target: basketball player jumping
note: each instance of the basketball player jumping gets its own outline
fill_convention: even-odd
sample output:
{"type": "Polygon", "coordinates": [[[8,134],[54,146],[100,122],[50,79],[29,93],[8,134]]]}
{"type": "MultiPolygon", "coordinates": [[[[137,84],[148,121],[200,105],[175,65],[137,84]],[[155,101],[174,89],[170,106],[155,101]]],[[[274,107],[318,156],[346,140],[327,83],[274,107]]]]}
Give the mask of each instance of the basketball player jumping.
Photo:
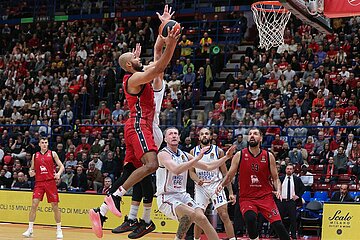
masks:
{"type": "Polygon", "coordinates": [[[119,64],[128,74],[124,75],[123,86],[126,98],[129,104],[130,112],[130,117],[125,124],[125,137],[126,149],[125,164],[123,174],[113,185],[100,208],[90,210],[89,212],[93,229],[97,237],[102,237],[102,227],[103,223],[106,219],[105,215],[109,210],[117,216],[121,217],[120,204],[121,197],[126,193],[128,189],[155,171],[158,167],[157,154],[157,147],[154,142],[152,126],[155,112],[154,93],[150,83],[153,79],[163,73],[167,65],[171,59],[180,35],[179,30],[169,29],[169,34],[164,40],[160,36],[160,40],[165,42],[166,47],[159,60],[154,63],[143,70],[140,60],[134,53],[130,52],[122,54],[119,59],[119,64]]]}
{"type": "MultiPolygon", "coordinates": [[[[224,224],[227,235],[230,240],[235,240],[234,228],[228,214],[227,205],[227,199],[224,189],[218,194],[214,194],[215,191],[222,179],[223,175],[226,176],[227,170],[225,163],[218,168],[211,171],[207,171],[197,168],[191,168],[189,172],[191,179],[196,183],[195,188],[195,202],[199,205],[204,213],[210,202],[212,202],[217,212],[224,224]]],[[[207,128],[202,128],[199,133],[200,144],[190,151],[191,155],[198,156],[204,147],[209,147],[209,150],[202,155],[204,155],[200,161],[206,163],[215,161],[224,156],[224,151],[211,143],[212,138],[210,130],[207,128]]],[[[236,197],[232,194],[234,193],[230,182],[227,186],[229,193],[230,202],[235,205],[236,197]]],[[[201,228],[197,225],[194,226],[194,240],[200,240],[201,228]]]]}
{"type": "Polygon", "coordinates": [[[200,161],[203,157],[205,152],[209,150],[209,147],[205,147],[200,150],[199,154],[195,157],[178,149],[180,139],[178,129],[172,127],[165,130],[165,141],[167,145],[158,155],[159,163],[159,167],[156,173],[157,181],[157,201],[158,209],[168,217],[179,221],[179,224],[175,239],[183,239],[186,233],[193,222],[202,228],[208,238],[214,240],[219,238],[216,232],[208,220],[205,216],[203,211],[190,196],[186,191],[187,175],[189,168],[194,167],[208,171],[209,171],[219,168],[227,160],[231,158],[234,152],[235,148],[234,146],[229,149],[224,157],[216,161],[205,163],[200,161]]]}
{"type": "MultiPolygon", "coordinates": [[[[124,222],[119,226],[112,230],[112,233],[122,233],[132,231],[128,236],[131,239],[139,238],[155,230],[156,226],[152,221],[150,217],[154,193],[150,174],[138,183],[134,185],[133,189],[132,200],[129,215],[124,217],[124,222]],[[141,200],[143,200],[143,217],[138,222],[137,217],[141,200]]],[[[153,134],[155,143],[158,149],[159,149],[163,141],[163,134],[159,126],[159,116],[165,90],[165,83],[163,79],[163,72],[157,77],[155,78],[152,84],[154,92],[155,110],[153,125],[153,134]]],[[[158,61],[162,54],[164,42],[159,39],[154,46],[154,61],[158,61]]],[[[171,18],[174,13],[169,10],[169,13],[165,7],[163,15],[159,16],[160,20],[163,21],[171,18]]],[[[137,44],[135,52],[136,56],[140,56],[141,50],[140,44],[137,44]]]]}
{"type": "Polygon", "coordinates": [[[61,214],[59,210],[58,204],[59,200],[58,192],[56,184],[55,179],[60,179],[61,175],[64,170],[64,167],[57,154],[57,153],[48,149],[48,138],[41,138],[39,144],[41,150],[35,153],[32,157],[31,166],[29,172],[30,177],[35,176],[35,184],[33,192],[32,203],[31,209],[29,215],[29,226],[27,230],[22,234],[25,237],[33,237],[33,227],[36,216],[36,211],[41,200],[43,200],[44,193],[46,193],[47,199],[49,203],[51,203],[54,214],[55,219],[57,228],[56,235],[57,239],[62,239],[63,235],[61,227],[61,214]],[[55,174],[55,166],[54,161],[60,169],[55,174]]]}
{"type": "Polygon", "coordinates": [[[273,193],[274,193],[279,200],[281,200],[281,184],[278,175],[274,155],[268,151],[260,148],[262,141],[262,134],[259,129],[255,128],[249,129],[248,138],[249,147],[237,152],[234,156],[229,171],[217,189],[215,194],[220,194],[223,188],[229,184],[237,172],[238,170],[239,178],[239,202],[241,211],[245,221],[250,239],[258,239],[257,214],[260,213],[267,219],[281,240],[289,240],[290,238],[283,224],[277,207],[273,198],[273,193]],[[273,186],[271,182],[271,177],[274,183],[275,191],[273,192],[273,186]]]}

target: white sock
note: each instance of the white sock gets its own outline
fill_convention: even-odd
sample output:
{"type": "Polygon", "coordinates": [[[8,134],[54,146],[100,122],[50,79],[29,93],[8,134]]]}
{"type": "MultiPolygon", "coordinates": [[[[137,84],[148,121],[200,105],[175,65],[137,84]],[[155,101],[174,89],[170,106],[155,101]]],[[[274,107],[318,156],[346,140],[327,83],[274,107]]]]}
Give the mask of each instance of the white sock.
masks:
{"type": "Polygon", "coordinates": [[[100,207],[100,213],[102,216],[106,216],[107,213],[109,209],[106,203],[102,203],[102,205],[100,207]]]}
{"type": "Polygon", "coordinates": [[[133,220],[137,219],[138,209],[139,211],[139,206],[131,205],[130,209],[129,216],[128,218],[132,220],[133,220]]]}
{"type": "Polygon", "coordinates": [[[259,237],[258,237],[254,239],[250,239],[253,240],[259,240],[259,237]]]}
{"type": "Polygon", "coordinates": [[[125,195],[127,191],[128,190],[126,190],[121,186],[120,185],[119,189],[115,190],[117,191],[112,194],[112,195],[116,196],[120,196],[121,197],[125,195]]]}
{"type": "Polygon", "coordinates": [[[29,226],[28,229],[32,231],[33,231],[33,228],[34,222],[29,222],[29,226]]]}
{"type": "Polygon", "coordinates": [[[236,240],[236,237],[233,237],[228,240],[236,240]]]}
{"type": "Polygon", "coordinates": [[[144,207],[143,212],[143,216],[142,218],[148,225],[151,221],[151,216],[150,218],[151,212],[151,207],[144,207]]]}
{"type": "Polygon", "coordinates": [[[194,240],[200,240],[202,238],[195,238],[194,236],[194,240]]]}
{"type": "Polygon", "coordinates": [[[61,230],[61,221],[60,223],[56,223],[57,229],[57,231],[61,230]]]}
{"type": "Polygon", "coordinates": [[[174,240],[182,240],[176,236],[175,236],[174,240]]]}

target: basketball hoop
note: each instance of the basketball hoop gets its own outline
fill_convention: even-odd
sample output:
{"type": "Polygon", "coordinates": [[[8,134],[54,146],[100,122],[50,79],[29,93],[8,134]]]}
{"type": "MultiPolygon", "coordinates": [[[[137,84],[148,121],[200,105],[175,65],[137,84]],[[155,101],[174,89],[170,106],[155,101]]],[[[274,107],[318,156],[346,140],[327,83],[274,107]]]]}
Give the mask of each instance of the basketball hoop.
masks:
{"type": "Polygon", "coordinates": [[[273,47],[277,47],[284,44],[284,40],[283,36],[286,25],[291,15],[291,12],[284,8],[280,2],[276,1],[261,1],[259,2],[253,3],[251,7],[256,25],[259,32],[260,42],[259,47],[268,50],[273,47]]]}

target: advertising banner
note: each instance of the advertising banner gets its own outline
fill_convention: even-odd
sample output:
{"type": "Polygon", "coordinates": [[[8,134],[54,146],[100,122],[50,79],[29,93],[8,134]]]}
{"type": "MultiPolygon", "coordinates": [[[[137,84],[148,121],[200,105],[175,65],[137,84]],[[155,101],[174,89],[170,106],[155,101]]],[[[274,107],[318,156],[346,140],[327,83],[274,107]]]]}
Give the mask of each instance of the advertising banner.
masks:
{"type": "MultiPolygon", "coordinates": [[[[59,205],[62,216],[62,226],[91,228],[91,226],[88,214],[89,209],[100,206],[104,199],[104,195],[67,193],[59,193],[60,201],[59,205]]],[[[31,208],[32,196],[32,192],[28,191],[22,191],[0,190],[0,222],[28,223],[29,212],[31,208]]],[[[177,229],[178,223],[175,221],[168,218],[157,209],[156,198],[153,199],[153,207],[151,217],[156,226],[156,232],[171,233],[175,233],[177,229]]],[[[45,195],[37,210],[37,214],[35,224],[55,225],[54,215],[52,211],[51,204],[47,203],[46,195],[45,195]]],[[[104,225],[104,229],[112,229],[120,225],[124,220],[124,216],[128,214],[129,212],[132,197],[126,196],[122,198],[123,203],[121,206],[121,210],[123,214],[123,218],[118,218],[109,212],[107,216],[109,218],[104,225]]],[[[140,206],[138,217],[142,217],[142,203],[140,206]]]]}
{"type": "Polygon", "coordinates": [[[343,0],[339,1],[331,0],[324,0],[324,14],[326,17],[333,18],[346,17],[355,16],[359,16],[360,14],[360,0],[343,0]]]}
{"type": "Polygon", "coordinates": [[[345,239],[348,240],[359,240],[358,229],[360,225],[360,204],[338,203],[324,203],[323,215],[322,234],[322,239],[331,240],[345,239]]]}

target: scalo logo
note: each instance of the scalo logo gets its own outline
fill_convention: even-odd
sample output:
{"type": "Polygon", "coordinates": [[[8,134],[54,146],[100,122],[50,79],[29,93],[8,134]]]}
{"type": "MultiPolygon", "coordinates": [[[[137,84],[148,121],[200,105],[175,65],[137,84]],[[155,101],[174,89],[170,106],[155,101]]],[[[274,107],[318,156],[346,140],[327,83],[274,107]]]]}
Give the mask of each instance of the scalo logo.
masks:
{"type": "Polygon", "coordinates": [[[350,221],[353,217],[353,215],[352,217],[348,211],[346,214],[347,215],[341,215],[342,211],[341,210],[337,210],[334,214],[334,215],[329,217],[329,220],[332,221],[350,221]]]}
{"type": "Polygon", "coordinates": [[[357,6],[360,5],[360,0],[348,0],[348,3],[353,6],[357,6]]]}

